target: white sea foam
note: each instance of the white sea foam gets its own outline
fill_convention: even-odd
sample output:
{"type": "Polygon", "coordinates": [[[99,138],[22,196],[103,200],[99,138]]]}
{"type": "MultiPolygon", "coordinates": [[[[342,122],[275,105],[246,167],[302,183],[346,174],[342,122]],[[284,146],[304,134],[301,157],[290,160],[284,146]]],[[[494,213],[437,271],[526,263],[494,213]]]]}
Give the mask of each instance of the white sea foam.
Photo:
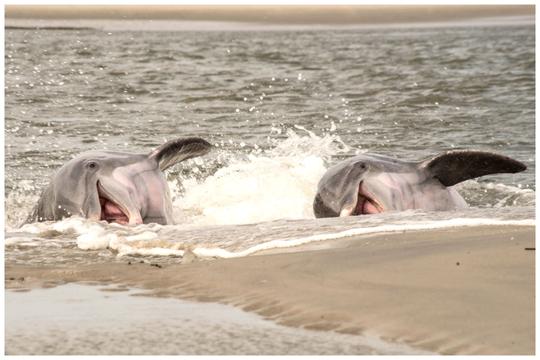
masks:
{"type": "Polygon", "coordinates": [[[267,151],[257,151],[242,157],[233,156],[227,165],[202,181],[193,178],[181,179],[185,193],[175,196],[174,207],[182,211],[176,215],[177,222],[188,222],[204,225],[246,224],[281,219],[300,219],[313,218],[312,202],[315,194],[318,182],[326,170],[325,158],[348,149],[337,136],[327,135],[320,137],[298,126],[297,131],[306,133],[302,136],[289,128],[286,139],[275,143],[275,147],[267,151]]]}
{"type": "MultiPolygon", "coordinates": [[[[58,222],[27,225],[17,231],[10,233],[6,240],[6,246],[24,245],[33,246],[41,242],[32,237],[25,237],[24,234],[45,234],[52,229],[65,234],[68,241],[74,242],[81,250],[96,250],[108,248],[117,252],[117,256],[135,255],[142,256],[183,256],[187,247],[198,257],[234,258],[247,256],[264,250],[294,247],[311,243],[362,235],[416,231],[423,231],[450,228],[485,226],[535,226],[535,219],[508,220],[483,218],[466,218],[462,217],[438,220],[408,221],[410,216],[398,220],[380,219],[374,222],[346,222],[337,218],[334,225],[326,224],[338,230],[323,230],[319,220],[302,220],[300,224],[296,221],[285,224],[285,230],[281,229],[282,224],[276,224],[274,228],[260,228],[262,224],[244,225],[243,232],[260,233],[247,241],[238,240],[237,226],[216,226],[212,229],[204,226],[186,227],[179,225],[174,226],[142,225],[131,227],[124,227],[107,224],[103,222],[97,223],[80,218],[70,218],[58,222]],[[194,232],[200,237],[191,243],[187,240],[193,237],[194,232]],[[304,236],[314,229],[320,233],[304,236]],[[291,229],[297,227],[297,231],[291,233],[291,229]]],[[[58,238],[47,239],[46,234],[42,244],[46,247],[47,241],[53,241],[54,246],[58,246],[58,238]]]]}
{"type": "Polygon", "coordinates": [[[153,240],[157,238],[157,234],[154,232],[148,231],[144,231],[144,232],[137,234],[129,236],[125,236],[128,241],[147,240],[153,240]]]}
{"type": "Polygon", "coordinates": [[[24,236],[13,236],[15,237],[6,238],[4,241],[5,246],[11,246],[16,245],[20,246],[23,245],[27,247],[35,247],[40,246],[40,242],[24,236]]]}
{"type": "Polygon", "coordinates": [[[80,249],[87,250],[92,250],[105,249],[109,247],[117,239],[117,235],[113,233],[106,233],[103,231],[89,231],[78,236],[76,241],[77,245],[80,249]]]}
{"type": "Polygon", "coordinates": [[[210,257],[231,258],[247,256],[263,250],[293,247],[320,241],[337,239],[361,235],[380,233],[385,233],[440,229],[458,227],[470,227],[488,225],[492,225],[535,226],[535,220],[518,220],[510,221],[490,219],[452,219],[434,222],[424,222],[404,224],[388,225],[364,228],[357,228],[335,233],[310,236],[290,239],[284,239],[274,240],[260,244],[239,252],[232,252],[219,248],[195,248],[192,253],[202,257],[210,257]]]}
{"type": "Polygon", "coordinates": [[[117,251],[119,256],[133,255],[146,256],[176,256],[180,257],[184,255],[184,250],[180,250],[165,248],[135,248],[130,246],[126,244],[115,244],[115,246],[111,248],[117,251]]]}
{"type": "Polygon", "coordinates": [[[308,218],[313,216],[311,205],[317,184],[325,169],[322,159],[315,157],[308,157],[297,160],[290,158],[250,157],[246,162],[238,161],[212,175],[199,184],[192,181],[185,181],[186,192],[184,196],[176,201],[174,205],[183,209],[184,213],[201,214],[191,219],[194,223],[205,224],[242,224],[273,220],[281,218],[308,218]]]}
{"type": "MultiPolygon", "coordinates": [[[[232,251],[227,249],[223,242],[217,241],[213,247],[195,247],[191,250],[196,256],[203,257],[232,258],[247,256],[264,250],[294,247],[310,243],[343,238],[361,235],[415,231],[435,230],[440,229],[461,227],[490,226],[535,226],[535,221],[530,219],[520,220],[504,220],[480,218],[457,218],[437,221],[426,221],[407,223],[402,223],[356,228],[337,232],[289,238],[276,239],[260,243],[239,251],[232,251]]],[[[184,250],[178,248],[178,242],[162,240],[156,248],[152,246],[156,244],[151,241],[156,239],[158,235],[149,236],[147,231],[144,236],[114,236],[110,234],[96,232],[83,234],[85,242],[81,243],[78,238],[77,243],[80,249],[94,249],[108,247],[118,252],[118,256],[132,255],[153,256],[183,256],[184,250]],[[90,245],[92,236],[94,245],[90,245]]],[[[223,238],[227,238],[227,234],[224,230],[223,238]]]]}
{"type": "Polygon", "coordinates": [[[515,186],[498,183],[485,182],[474,179],[458,184],[456,187],[471,206],[491,207],[496,208],[522,206],[535,206],[535,190],[528,188],[522,188],[521,185],[515,186]]]}

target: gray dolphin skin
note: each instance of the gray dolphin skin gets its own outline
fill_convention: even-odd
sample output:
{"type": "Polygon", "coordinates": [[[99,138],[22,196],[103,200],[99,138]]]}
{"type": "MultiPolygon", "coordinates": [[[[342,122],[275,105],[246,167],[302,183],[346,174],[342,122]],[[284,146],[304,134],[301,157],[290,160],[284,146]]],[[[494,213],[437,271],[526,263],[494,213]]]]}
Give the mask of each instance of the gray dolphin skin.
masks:
{"type": "Polygon", "coordinates": [[[169,141],[148,154],[136,154],[107,151],[91,151],[83,153],[63,165],[52,178],[50,184],[44,189],[38,202],[26,222],[57,220],[75,215],[98,221],[104,221],[133,225],[145,223],[172,224],[172,204],[167,183],[163,171],[179,162],[208,153],[212,146],[206,141],[199,138],[183,138],[169,141]]]}
{"type": "Polygon", "coordinates": [[[499,173],[516,173],[526,170],[525,164],[508,157],[488,152],[457,150],[447,152],[419,162],[402,161],[386,156],[366,153],[348,159],[328,169],[319,182],[313,205],[314,214],[317,218],[374,214],[389,211],[401,211],[409,209],[422,209],[430,211],[459,209],[467,207],[466,202],[452,186],[460,182],[485,175],[499,173]]]}

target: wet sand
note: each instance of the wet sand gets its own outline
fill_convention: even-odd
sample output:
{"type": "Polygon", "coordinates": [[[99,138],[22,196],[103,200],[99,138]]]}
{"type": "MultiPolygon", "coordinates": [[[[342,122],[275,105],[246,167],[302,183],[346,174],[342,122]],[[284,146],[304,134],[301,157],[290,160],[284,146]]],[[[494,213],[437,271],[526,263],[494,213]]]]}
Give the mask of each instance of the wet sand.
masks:
{"type": "Polygon", "coordinates": [[[157,354],[170,355],[233,355],[252,354],[282,355],[382,354],[426,354],[424,352],[401,345],[386,343],[379,339],[360,336],[316,331],[281,326],[252,313],[248,313],[227,305],[143,296],[140,290],[113,286],[104,287],[94,284],[68,284],[49,289],[35,289],[29,292],[6,291],[6,331],[5,335],[6,355],[129,355],[157,354]]]}
{"type": "Polygon", "coordinates": [[[37,287],[49,287],[68,282],[96,281],[146,289],[152,295],[228,304],[256,313],[279,324],[316,330],[333,330],[339,333],[378,336],[389,342],[405,343],[411,347],[446,354],[535,354],[535,252],[534,227],[484,226],[480,227],[348,238],[292,249],[285,253],[269,253],[235,259],[219,259],[208,261],[193,259],[191,263],[156,266],[146,263],[113,263],[104,265],[33,267],[6,264],[6,288],[19,290],[37,287]]]}

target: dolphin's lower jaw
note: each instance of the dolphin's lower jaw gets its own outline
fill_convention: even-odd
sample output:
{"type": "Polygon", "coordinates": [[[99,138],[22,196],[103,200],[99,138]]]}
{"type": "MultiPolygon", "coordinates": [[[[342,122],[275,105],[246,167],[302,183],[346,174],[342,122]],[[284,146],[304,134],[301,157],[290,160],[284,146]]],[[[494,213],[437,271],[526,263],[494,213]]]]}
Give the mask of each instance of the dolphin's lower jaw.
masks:
{"type": "Polygon", "coordinates": [[[351,206],[346,207],[340,212],[340,216],[353,216],[382,213],[384,211],[384,207],[375,199],[373,195],[366,190],[363,186],[363,182],[359,183],[357,196],[356,203],[351,206]]]}
{"type": "Polygon", "coordinates": [[[127,224],[131,225],[135,225],[142,224],[143,222],[140,214],[130,214],[128,210],[120,204],[118,204],[110,199],[106,194],[106,192],[98,181],[97,184],[97,188],[101,207],[101,211],[100,220],[104,220],[110,223],[114,222],[125,225],[127,224]]]}

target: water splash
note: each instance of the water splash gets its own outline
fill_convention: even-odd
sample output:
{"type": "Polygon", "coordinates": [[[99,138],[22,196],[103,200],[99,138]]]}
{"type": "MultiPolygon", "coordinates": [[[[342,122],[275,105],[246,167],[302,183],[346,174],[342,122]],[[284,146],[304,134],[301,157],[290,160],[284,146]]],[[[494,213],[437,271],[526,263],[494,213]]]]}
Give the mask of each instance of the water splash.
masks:
{"type": "MultiPolygon", "coordinates": [[[[145,257],[166,256],[174,258],[183,257],[188,252],[197,257],[206,258],[227,258],[248,256],[263,250],[293,247],[305,244],[354,236],[383,233],[483,226],[535,226],[534,209],[526,207],[516,209],[510,219],[504,209],[466,209],[461,211],[439,212],[431,212],[411,211],[378,214],[370,216],[320,219],[282,220],[243,225],[168,225],[146,224],[130,227],[102,222],[95,222],[75,217],[55,222],[29,224],[6,234],[6,248],[18,250],[7,252],[7,256],[20,261],[27,261],[24,252],[33,251],[39,245],[40,261],[51,259],[58,261],[63,258],[73,261],[74,251],[97,252],[109,249],[111,257],[121,258],[127,256],[145,257]]],[[[91,261],[91,253],[85,259],[76,261],[91,261]]]]}
{"type": "Polygon", "coordinates": [[[315,195],[318,182],[326,170],[326,164],[332,155],[348,151],[348,147],[335,135],[318,136],[307,130],[296,126],[300,133],[288,128],[285,140],[271,139],[273,147],[266,150],[256,149],[247,154],[229,154],[229,158],[223,160],[227,163],[211,175],[201,181],[196,177],[187,177],[175,180],[172,189],[178,189],[180,181],[185,190],[183,194],[176,192],[174,199],[175,219],[177,223],[185,222],[209,225],[243,224],[283,219],[300,219],[313,218],[312,202],[315,195]]]}
{"type": "Polygon", "coordinates": [[[535,206],[535,191],[529,188],[525,188],[498,183],[486,182],[472,179],[456,185],[457,189],[470,206],[489,208],[513,207],[520,206],[535,206]]]}

